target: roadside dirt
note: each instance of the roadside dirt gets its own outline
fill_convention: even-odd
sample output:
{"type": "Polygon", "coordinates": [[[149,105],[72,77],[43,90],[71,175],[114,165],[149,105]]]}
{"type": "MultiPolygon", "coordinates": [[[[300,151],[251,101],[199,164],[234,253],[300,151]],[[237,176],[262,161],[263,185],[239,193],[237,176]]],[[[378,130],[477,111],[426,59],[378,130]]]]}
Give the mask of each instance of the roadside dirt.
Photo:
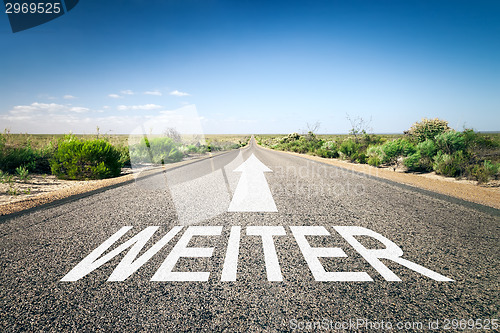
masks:
{"type": "Polygon", "coordinates": [[[115,178],[100,180],[79,181],[61,180],[51,175],[37,175],[31,174],[30,179],[23,181],[16,176],[10,184],[6,183],[0,183],[0,216],[16,212],[34,207],[74,195],[84,193],[133,179],[133,174],[128,174],[115,178]]]}

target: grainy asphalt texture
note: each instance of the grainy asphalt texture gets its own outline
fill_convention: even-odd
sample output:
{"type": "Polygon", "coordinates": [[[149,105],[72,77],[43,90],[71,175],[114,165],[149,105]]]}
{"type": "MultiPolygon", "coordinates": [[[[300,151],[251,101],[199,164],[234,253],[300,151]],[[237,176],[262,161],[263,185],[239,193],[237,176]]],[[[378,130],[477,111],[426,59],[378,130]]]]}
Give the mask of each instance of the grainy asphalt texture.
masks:
{"type": "MultiPolygon", "coordinates": [[[[462,319],[493,319],[499,317],[500,217],[498,210],[483,210],[391,183],[282,153],[261,149],[252,144],[250,148],[232,152],[89,196],[32,212],[0,219],[0,331],[232,331],[291,331],[294,323],[320,321],[342,322],[364,318],[370,321],[426,323],[431,320],[462,319]],[[123,226],[134,226],[116,245],[121,244],[148,226],[161,226],[144,248],[149,248],[175,225],[185,225],[180,233],[140,269],[123,282],[107,282],[108,278],[125,252],[76,282],[60,282],[61,278],[91,252],[123,226]],[[437,282],[387,260],[382,260],[402,281],[389,283],[373,268],[335,231],[332,226],[362,226],[379,233],[399,245],[404,251],[404,258],[451,278],[455,282],[437,282]],[[265,174],[279,212],[273,213],[228,213],[227,207],[240,175],[223,166],[232,163],[237,166],[252,153],[274,172],[265,174]],[[182,258],[175,267],[177,271],[210,271],[209,282],[151,282],[151,278],[189,224],[223,226],[222,236],[195,237],[188,246],[215,247],[212,258],[182,258]],[[347,253],[347,258],[320,258],[327,271],[365,271],[373,278],[373,282],[316,282],[290,230],[291,225],[324,225],[332,236],[308,237],[311,246],[340,247],[347,253]],[[286,236],[275,236],[274,240],[284,282],[268,282],[267,278],[261,237],[247,236],[245,226],[285,226],[286,236]],[[242,226],[237,282],[220,282],[230,226],[242,226]]],[[[376,248],[381,245],[368,239],[360,239],[366,247],[376,248]]],[[[361,327],[358,331],[374,331],[361,327]]]]}

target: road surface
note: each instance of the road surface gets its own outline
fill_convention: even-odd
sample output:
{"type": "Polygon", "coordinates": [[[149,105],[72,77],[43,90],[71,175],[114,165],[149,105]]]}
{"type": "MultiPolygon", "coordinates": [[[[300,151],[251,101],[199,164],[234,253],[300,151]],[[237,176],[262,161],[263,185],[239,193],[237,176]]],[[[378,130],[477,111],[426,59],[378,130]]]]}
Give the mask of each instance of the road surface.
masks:
{"type": "Polygon", "coordinates": [[[67,200],[57,205],[0,220],[0,284],[0,331],[78,331],[89,330],[124,331],[267,331],[314,330],[399,331],[403,324],[409,331],[440,331],[465,325],[493,329],[499,314],[500,211],[469,204],[283,153],[260,148],[253,141],[249,147],[143,178],[138,181],[75,200],[67,200]],[[92,270],[92,259],[85,265],[85,258],[101,246],[102,256],[144,231],[141,246],[127,248],[92,270]],[[393,260],[380,258],[389,254],[385,243],[372,234],[380,235],[401,249],[404,254],[392,254],[449,280],[439,281],[393,260]],[[252,156],[270,170],[248,171],[245,178],[260,180],[243,184],[243,168],[234,171],[252,156]],[[269,201],[266,190],[270,192],[275,205],[266,211],[251,211],[251,203],[259,192],[269,201]],[[344,232],[371,231],[372,235],[355,236],[365,253],[354,246],[344,232]],[[144,254],[162,240],[169,240],[148,258],[144,254]],[[367,256],[374,248],[383,252],[371,262],[367,256]],[[137,250],[128,266],[124,259],[132,250],[137,250]],[[131,262],[143,258],[141,265],[130,270],[131,262]],[[124,235],[116,241],[105,242],[121,231],[124,235]],[[233,198],[240,200],[228,211],[233,198]],[[200,249],[189,252],[191,246],[200,249]]]}

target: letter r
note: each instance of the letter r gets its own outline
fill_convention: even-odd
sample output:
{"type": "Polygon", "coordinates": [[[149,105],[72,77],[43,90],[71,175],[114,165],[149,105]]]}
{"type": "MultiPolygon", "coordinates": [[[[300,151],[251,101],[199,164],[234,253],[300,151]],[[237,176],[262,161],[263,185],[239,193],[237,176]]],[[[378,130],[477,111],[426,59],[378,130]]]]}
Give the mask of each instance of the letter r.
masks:
{"type": "Polygon", "coordinates": [[[402,258],[403,252],[401,248],[391,241],[378,233],[363,227],[353,226],[334,226],[335,230],[352,246],[359,252],[362,257],[366,260],[388,281],[401,281],[401,279],[385,266],[379,259],[388,259],[390,260],[437,281],[454,281],[429,269],[402,258]],[[356,236],[368,236],[376,239],[385,245],[386,249],[368,249],[353,237],[356,236]]]}

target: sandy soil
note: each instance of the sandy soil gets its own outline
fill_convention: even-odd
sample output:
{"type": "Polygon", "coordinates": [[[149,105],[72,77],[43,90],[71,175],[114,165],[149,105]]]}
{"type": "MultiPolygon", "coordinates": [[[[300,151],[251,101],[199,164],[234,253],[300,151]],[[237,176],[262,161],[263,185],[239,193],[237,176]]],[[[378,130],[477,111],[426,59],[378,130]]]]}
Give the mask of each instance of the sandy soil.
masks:
{"type": "Polygon", "coordinates": [[[21,181],[18,177],[14,177],[13,182],[9,183],[0,183],[0,216],[20,211],[74,195],[87,192],[133,179],[134,175],[129,173],[116,178],[100,180],[78,181],[61,180],[51,175],[30,175],[30,179],[26,181],[21,181]]]}

